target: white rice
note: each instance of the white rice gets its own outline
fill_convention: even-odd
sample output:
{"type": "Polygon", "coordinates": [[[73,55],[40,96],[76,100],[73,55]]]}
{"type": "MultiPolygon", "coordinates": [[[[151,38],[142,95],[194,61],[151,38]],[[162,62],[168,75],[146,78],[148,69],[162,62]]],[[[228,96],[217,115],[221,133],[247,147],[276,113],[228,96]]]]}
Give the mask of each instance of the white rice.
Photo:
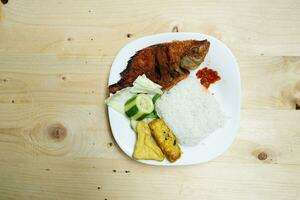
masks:
{"type": "Polygon", "coordinates": [[[190,77],[180,82],[168,91],[163,94],[156,104],[156,109],[159,116],[163,119],[179,140],[181,144],[192,146],[197,144],[206,137],[215,131],[215,130],[224,126],[226,122],[226,117],[220,108],[214,96],[201,85],[199,80],[194,77],[190,77]]]}

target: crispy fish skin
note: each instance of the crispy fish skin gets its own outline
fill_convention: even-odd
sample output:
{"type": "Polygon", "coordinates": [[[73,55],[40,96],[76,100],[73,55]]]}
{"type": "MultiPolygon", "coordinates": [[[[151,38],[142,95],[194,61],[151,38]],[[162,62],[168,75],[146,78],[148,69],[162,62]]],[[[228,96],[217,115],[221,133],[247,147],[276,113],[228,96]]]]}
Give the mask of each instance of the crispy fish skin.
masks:
{"type": "Polygon", "coordinates": [[[152,135],[155,139],[162,151],[170,162],[174,162],[178,159],[180,158],[182,152],[178,144],[177,143],[175,135],[173,133],[162,119],[156,119],[149,123],[149,126],[151,130],[152,135]]]}
{"type": "Polygon", "coordinates": [[[208,52],[210,44],[207,40],[200,41],[194,40],[187,40],[183,41],[175,41],[167,43],[163,43],[147,47],[137,52],[129,61],[127,66],[125,70],[120,73],[121,79],[116,83],[109,86],[109,92],[114,93],[126,87],[131,86],[135,79],[140,75],[145,74],[149,79],[158,84],[162,86],[163,89],[169,89],[178,82],[188,76],[189,71],[200,65],[203,61],[205,57],[208,52]]]}

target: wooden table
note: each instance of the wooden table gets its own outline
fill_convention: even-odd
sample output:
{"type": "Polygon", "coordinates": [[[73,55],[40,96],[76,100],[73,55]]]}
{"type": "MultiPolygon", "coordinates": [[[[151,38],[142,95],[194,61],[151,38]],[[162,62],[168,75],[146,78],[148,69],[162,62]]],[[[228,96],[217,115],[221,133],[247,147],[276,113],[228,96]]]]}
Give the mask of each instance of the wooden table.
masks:
{"type": "Polygon", "coordinates": [[[132,200],[203,199],[257,200],[300,199],[300,7],[300,2],[296,0],[274,1],[212,1],[112,1],[87,0],[83,1],[61,0],[44,1],[36,0],[9,0],[7,4],[0,4],[0,199],[128,199],[132,200]],[[228,151],[215,160],[205,164],[183,167],[156,167],[143,165],[128,158],[115,143],[110,130],[104,99],[107,95],[106,86],[111,63],[118,51],[127,43],[145,35],[171,31],[202,32],[218,38],[230,47],[236,56],[240,66],[242,85],[242,109],[240,129],[235,141],[228,151]]]}

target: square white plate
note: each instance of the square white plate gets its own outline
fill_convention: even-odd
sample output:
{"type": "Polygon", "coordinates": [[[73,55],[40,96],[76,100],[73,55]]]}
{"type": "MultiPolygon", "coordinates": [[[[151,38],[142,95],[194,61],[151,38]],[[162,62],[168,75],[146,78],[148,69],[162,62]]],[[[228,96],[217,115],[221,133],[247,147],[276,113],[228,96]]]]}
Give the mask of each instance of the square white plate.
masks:
{"type": "MultiPolygon", "coordinates": [[[[125,69],[129,60],[137,51],[154,44],[173,41],[174,40],[189,40],[187,39],[203,40],[207,39],[210,43],[210,48],[203,63],[195,70],[189,76],[195,76],[195,73],[200,69],[206,66],[217,71],[221,77],[221,80],[210,86],[209,90],[214,94],[221,108],[229,118],[224,128],[218,129],[202,141],[196,146],[190,147],[182,145],[181,146],[183,153],[180,159],[179,159],[174,163],[170,163],[166,158],[163,162],[148,160],[139,160],[139,162],[152,165],[188,165],[206,162],[215,158],[225,152],[232,143],[239,126],[240,116],[240,80],[239,67],[233,54],[225,44],[211,36],[199,33],[180,33],[167,33],[148,36],[135,40],[123,47],[116,57],[112,65],[109,77],[109,85],[117,82],[120,78],[119,73],[125,69]]],[[[136,139],[136,135],[130,127],[129,120],[124,116],[111,108],[108,107],[109,119],[113,135],[120,148],[131,158],[134,148],[136,139]]]]}

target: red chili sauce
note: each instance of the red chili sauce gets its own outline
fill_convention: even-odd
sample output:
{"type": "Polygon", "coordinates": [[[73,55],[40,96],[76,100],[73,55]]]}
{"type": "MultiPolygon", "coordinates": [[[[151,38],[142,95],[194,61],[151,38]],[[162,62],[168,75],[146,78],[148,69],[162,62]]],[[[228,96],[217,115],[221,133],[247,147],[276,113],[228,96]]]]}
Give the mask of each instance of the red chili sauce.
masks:
{"type": "Polygon", "coordinates": [[[218,75],[217,71],[215,71],[206,67],[204,68],[199,70],[196,74],[197,78],[200,79],[200,83],[206,88],[208,89],[210,85],[211,84],[212,84],[221,79],[222,78],[218,75]]]}

